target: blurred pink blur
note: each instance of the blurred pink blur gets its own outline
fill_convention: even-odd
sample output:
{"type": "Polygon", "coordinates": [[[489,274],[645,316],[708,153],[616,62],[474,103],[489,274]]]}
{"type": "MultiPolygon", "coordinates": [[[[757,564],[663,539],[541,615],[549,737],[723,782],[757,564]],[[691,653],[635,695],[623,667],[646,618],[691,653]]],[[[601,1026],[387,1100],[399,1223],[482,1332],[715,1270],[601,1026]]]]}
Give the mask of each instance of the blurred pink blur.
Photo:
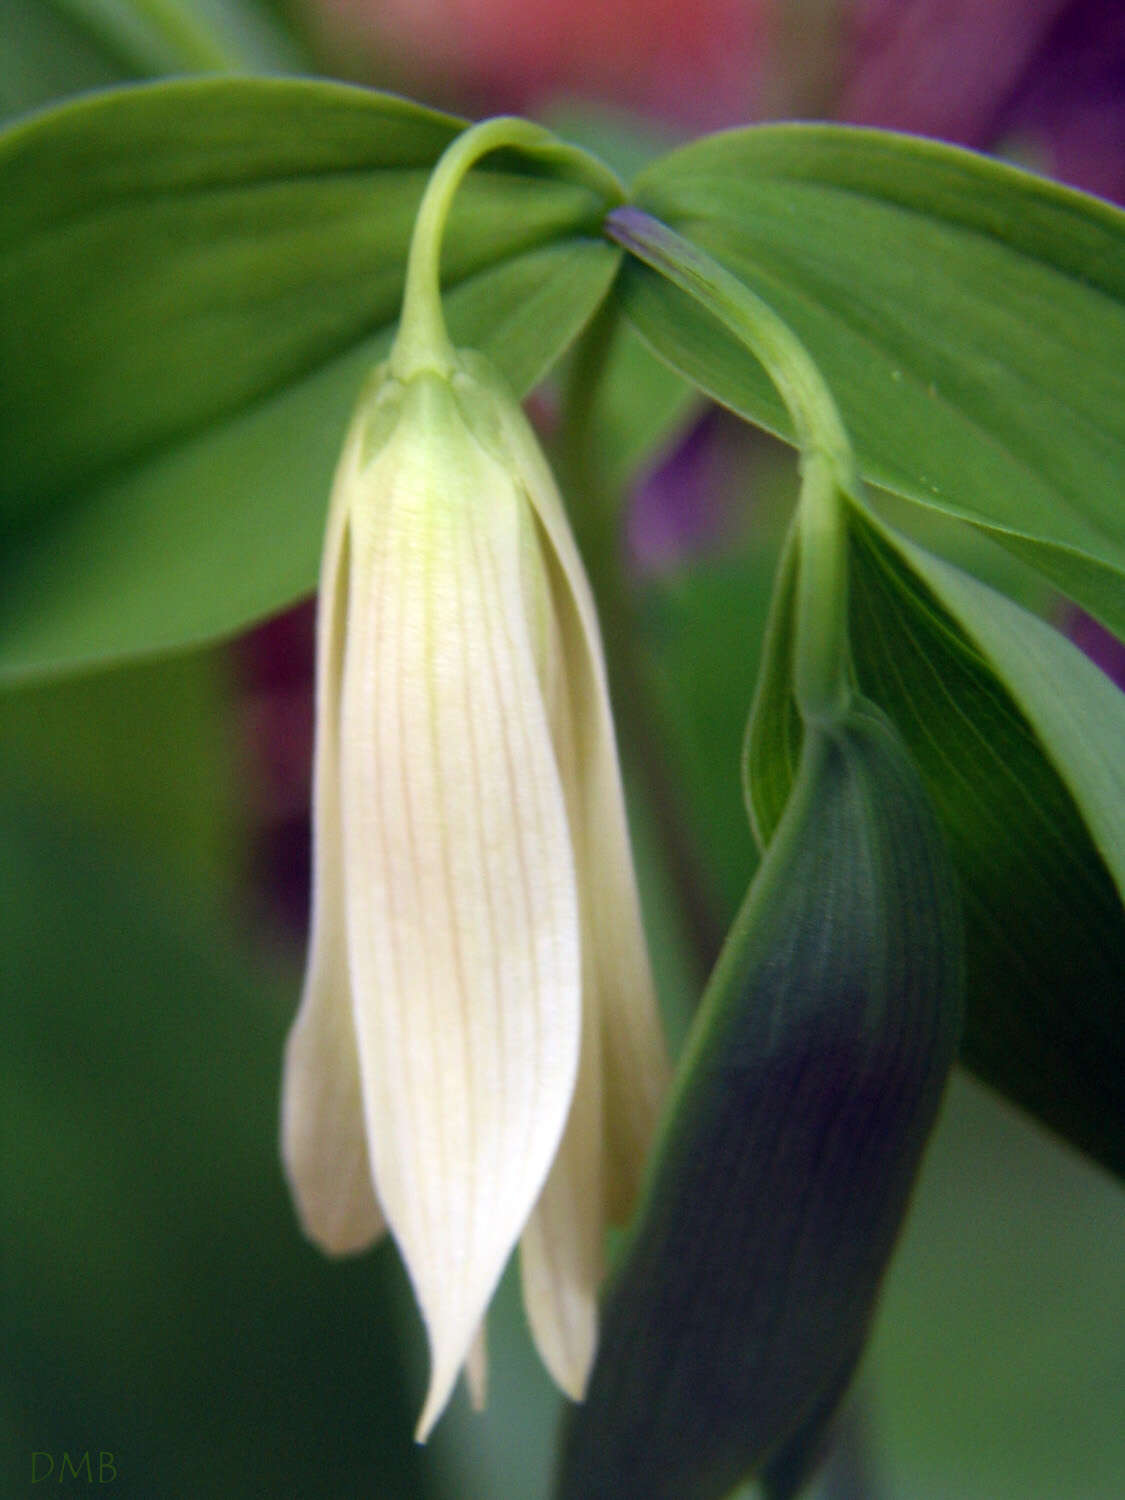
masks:
{"type": "Polygon", "coordinates": [[[565,94],[628,107],[702,131],[747,116],[751,109],[753,62],[759,51],[763,5],[756,0],[622,0],[505,0],[322,0],[325,17],[340,28],[340,36],[363,42],[376,72],[382,67],[399,71],[420,89],[433,88],[439,96],[478,105],[476,112],[531,111],[552,96],[565,94]]]}

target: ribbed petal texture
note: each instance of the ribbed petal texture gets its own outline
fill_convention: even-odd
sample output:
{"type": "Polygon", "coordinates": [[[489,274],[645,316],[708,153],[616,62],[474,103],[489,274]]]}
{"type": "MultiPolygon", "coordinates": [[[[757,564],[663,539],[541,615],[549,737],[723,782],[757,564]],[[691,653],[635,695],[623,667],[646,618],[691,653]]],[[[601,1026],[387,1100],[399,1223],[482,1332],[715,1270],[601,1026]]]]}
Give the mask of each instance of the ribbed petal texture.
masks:
{"type": "Polygon", "coordinates": [[[635,887],[602,650],[591,597],[554,482],[517,404],[480,362],[469,355],[452,379],[421,372],[402,384],[380,369],[362,399],[338,469],[322,571],[319,623],[313,929],[304,999],[287,1048],[282,1130],[285,1163],[306,1232],[331,1252],[361,1248],[389,1224],[415,1288],[431,1342],[431,1384],[417,1434],[428,1434],[463,1367],[475,1400],[484,1400],[486,1309],[510,1253],[521,1236],[523,1289],[532,1333],[548,1369],[567,1394],[580,1399],[594,1358],[606,1212],[623,1219],[633,1198],[667,1074],[635,887]]]}
{"type": "Polygon", "coordinates": [[[521,497],[507,472],[479,447],[451,412],[447,386],[421,377],[408,386],[401,428],[423,426],[433,436],[425,450],[392,439],[365,476],[373,502],[353,504],[341,757],[348,942],[368,1133],[381,1201],[414,1283],[432,1344],[431,1388],[418,1430],[423,1437],[445,1403],[509,1255],[538,1197],[565,1126],[576,1076],[580,1031],[580,957],[576,882],[563,798],[537,675],[523,593],[521,497]]]}

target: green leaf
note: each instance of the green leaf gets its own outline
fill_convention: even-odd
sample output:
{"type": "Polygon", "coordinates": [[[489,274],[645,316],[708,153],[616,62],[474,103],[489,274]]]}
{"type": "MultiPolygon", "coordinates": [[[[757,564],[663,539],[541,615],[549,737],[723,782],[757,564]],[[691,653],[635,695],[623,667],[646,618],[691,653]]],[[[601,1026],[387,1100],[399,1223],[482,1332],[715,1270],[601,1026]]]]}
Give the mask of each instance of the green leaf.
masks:
{"type": "Polygon", "coordinates": [[[0,0],[0,34],[5,38],[0,57],[0,117],[28,110],[72,94],[121,82],[187,72],[208,71],[268,72],[297,70],[305,61],[297,44],[252,0],[29,0],[0,0]]]}
{"type": "MultiPolygon", "coordinates": [[[[1125,633],[1125,360],[1125,215],[1102,202],[955,148],[877,132],[822,126],[779,126],[732,131],[685,146],[643,172],[635,186],[635,202],[711,253],[775,309],[815,358],[839,403],[866,477],[916,502],[969,520],[1030,562],[1119,633],[1125,633]]],[[[673,366],[740,414],[791,439],[790,421],[766,377],[716,322],[652,272],[629,262],[620,283],[624,306],[640,331],[673,366]]]]}
{"type": "Polygon", "coordinates": [[[1106,1165],[1125,1173],[1125,1118],[1120,1087],[1125,1061],[1121,1014],[1125,991],[1125,779],[1125,697],[1064,638],[1002,596],[856,514],[852,526],[852,621],[855,668],[860,685],[891,717],[909,746],[944,826],[964,897],[967,933],[968,1007],[963,1059],[973,1070],[1106,1165]]]}
{"type": "Polygon", "coordinates": [[[827,1388],[817,1404],[805,1418],[800,1428],[777,1450],[771,1455],[762,1473],[762,1486],[765,1500],[797,1500],[826,1457],[832,1426],[855,1374],[855,1364],[848,1364],[827,1388]]]}
{"type": "Polygon", "coordinates": [[[762,650],[760,669],[743,745],[742,774],[746,806],[759,847],[765,849],[782,815],[799,765],[805,730],[793,693],[793,668],[798,541],[797,528],[794,522],[778,563],[762,650]]]}
{"type": "Polygon", "coordinates": [[[1068,788],[1100,854],[1125,900],[1125,695],[1080,649],[1050,625],[978,580],[891,533],[901,553],[973,641],[1026,717],[1047,757],[1068,788]]]}
{"type": "Polygon", "coordinates": [[[641,1210],[606,1300],[597,1357],[584,1403],[573,1410],[563,1450],[559,1500],[608,1500],[635,1494],[658,1500],[720,1500],[740,1480],[785,1452],[778,1492],[808,1462],[807,1433],[834,1405],[863,1345],[878,1288],[957,1046],[961,1016],[960,933],[952,872],[921,783],[892,727],[869,705],[860,705],[829,729],[808,728],[797,782],[710,982],[668,1105],[641,1210]]]}
{"type": "MultiPolygon", "coordinates": [[[[386,349],[399,308],[405,253],[416,207],[430,168],[461,125],[405,101],[331,83],[194,79],[89,98],[12,128],[0,142],[0,433],[0,509],[9,530],[0,567],[0,677],[28,676],[214,638],[282,606],[313,586],[333,463],[359,383],[386,349]]],[[[452,336],[484,351],[520,395],[538,380],[580,329],[607,291],[619,255],[596,236],[605,205],[592,193],[506,154],[469,179],[454,205],[444,269],[452,336]]]]}

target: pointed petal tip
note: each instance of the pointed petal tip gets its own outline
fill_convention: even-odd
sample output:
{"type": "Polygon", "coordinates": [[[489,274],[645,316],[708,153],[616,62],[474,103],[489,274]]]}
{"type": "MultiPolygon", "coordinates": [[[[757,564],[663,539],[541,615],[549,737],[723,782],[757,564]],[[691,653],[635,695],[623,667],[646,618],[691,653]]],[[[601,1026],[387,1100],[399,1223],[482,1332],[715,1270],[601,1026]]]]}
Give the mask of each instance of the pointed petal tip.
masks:
{"type": "Polygon", "coordinates": [[[525,1303],[535,1346],[543,1363],[555,1384],[572,1402],[581,1402],[584,1398],[596,1351],[598,1333],[595,1297],[573,1299],[565,1309],[545,1305],[545,1299],[528,1294],[528,1284],[525,1279],[525,1303]]]}
{"type": "Polygon", "coordinates": [[[578,1404],[584,1400],[592,1369],[596,1345],[596,1328],[591,1328],[588,1344],[581,1356],[564,1367],[558,1366],[549,1369],[553,1379],[566,1397],[572,1402],[578,1404]]]}
{"type": "Polygon", "coordinates": [[[415,1281],[415,1291],[426,1326],[431,1359],[429,1388],[415,1431],[415,1442],[424,1444],[448,1404],[459,1376],[464,1372],[472,1406],[478,1411],[484,1408],[487,1386],[487,1309],[495,1292],[495,1283],[484,1289],[483,1298],[459,1305],[448,1303],[439,1310],[426,1304],[415,1281]]]}
{"type": "Polygon", "coordinates": [[[447,1406],[460,1370],[460,1365],[444,1360],[440,1365],[435,1361],[432,1369],[430,1385],[425,1402],[414,1433],[414,1441],[418,1444],[425,1444],[438,1420],[447,1406]]]}

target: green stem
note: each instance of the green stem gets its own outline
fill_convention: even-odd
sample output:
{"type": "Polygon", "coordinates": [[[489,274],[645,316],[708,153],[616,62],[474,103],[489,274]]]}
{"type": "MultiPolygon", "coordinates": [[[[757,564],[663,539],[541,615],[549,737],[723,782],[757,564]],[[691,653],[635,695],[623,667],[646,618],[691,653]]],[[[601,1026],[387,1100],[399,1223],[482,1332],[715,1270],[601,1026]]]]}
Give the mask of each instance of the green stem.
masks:
{"type": "Polygon", "coordinates": [[[497,149],[514,148],[560,168],[611,202],[620,202],[624,191],[615,176],[591,155],[561,142],[547,129],[515,117],[497,117],[469,127],[451,143],[437,163],[421,201],[414,227],[407,265],[402,316],[390,357],[392,373],[404,381],[426,370],[448,377],[456,366],[455,353],[446,329],[441,304],[440,259],[445,228],[455,194],[469,170],[485,155],[497,149]]]}
{"type": "Polygon", "coordinates": [[[830,464],[843,492],[851,493],[858,483],[851,446],[834,400],[816,364],[794,332],[765,301],[707,253],[654,218],[631,206],[610,213],[605,226],[609,236],[705,307],[729,329],[763,365],[788,408],[802,453],[820,453],[830,464]]]}
{"type": "Polygon", "coordinates": [[[844,497],[861,498],[862,488],[849,438],[831,393],[816,364],[795,333],[762,298],[700,248],[639,209],[628,207],[611,212],[605,224],[609,236],[700,304],[732,333],[762,364],[788,408],[801,454],[802,482],[798,506],[799,568],[793,688],[802,717],[812,722],[830,722],[845,711],[852,695],[847,622],[847,526],[844,497]]]}
{"type": "Polygon", "coordinates": [[[801,492],[798,507],[799,561],[794,649],[794,695],[805,722],[827,724],[844,716],[852,697],[847,611],[848,596],[847,519],[832,469],[819,453],[803,455],[801,492]]]}

